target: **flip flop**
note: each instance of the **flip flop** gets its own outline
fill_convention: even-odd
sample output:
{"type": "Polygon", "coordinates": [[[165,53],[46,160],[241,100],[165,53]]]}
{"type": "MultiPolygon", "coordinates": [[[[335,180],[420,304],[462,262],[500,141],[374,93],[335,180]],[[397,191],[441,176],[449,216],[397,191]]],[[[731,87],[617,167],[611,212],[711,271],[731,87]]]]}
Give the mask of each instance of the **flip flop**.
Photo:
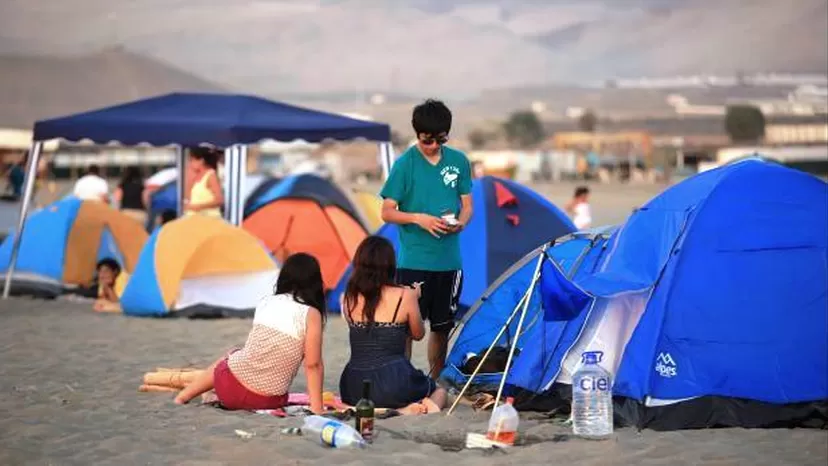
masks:
{"type": "Polygon", "coordinates": [[[495,396],[485,393],[480,393],[472,405],[472,409],[476,411],[482,411],[486,410],[490,408],[494,405],[495,401],[495,396]]]}

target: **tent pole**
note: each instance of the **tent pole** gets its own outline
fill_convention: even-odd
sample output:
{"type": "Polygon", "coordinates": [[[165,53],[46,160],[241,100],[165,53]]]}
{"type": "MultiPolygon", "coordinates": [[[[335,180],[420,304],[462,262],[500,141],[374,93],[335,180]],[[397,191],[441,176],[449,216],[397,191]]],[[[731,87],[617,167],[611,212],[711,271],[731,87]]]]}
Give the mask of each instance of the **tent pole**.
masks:
{"type": "Polygon", "coordinates": [[[494,402],[493,411],[497,408],[510,368],[517,342],[520,336],[521,330],[528,308],[529,303],[531,300],[531,296],[536,286],[541,274],[541,267],[546,257],[546,253],[548,246],[548,242],[543,248],[539,256],[533,276],[532,281],[526,293],[527,299],[524,300],[522,311],[516,330],[516,336],[513,341],[507,358],[506,365],[494,402]]]}
{"type": "Polygon", "coordinates": [[[447,416],[452,414],[452,413],[477,374],[480,370],[487,359],[489,355],[505,332],[521,308],[523,303],[527,296],[525,294],[516,305],[513,311],[492,342],[478,363],[475,369],[467,381],[459,394],[446,414],[447,416]]]}
{"type": "Polygon", "coordinates": [[[384,142],[380,142],[378,145],[380,154],[380,158],[382,173],[383,180],[387,180],[390,174],[391,168],[393,165],[395,158],[394,149],[392,143],[388,141],[384,142]]]}
{"type": "Polygon", "coordinates": [[[177,194],[176,212],[178,217],[182,216],[184,212],[185,185],[186,185],[185,181],[187,165],[187,157],[185,148],[179,144],[175,149],[176,153],[176,165],[177,173],[176,184],[177,194]]]}
{"type": "Polygon", "coordinates": [[[24,230],[25,224],[33,195],[34,187],[37,176],[37,168],[43,145],[43,141],[34,141],[32,145],[28,158],[24,186],[24,193],[20,209],[18,227],[14,235],[12,249],[8,268],[6,273],[3,291],[3,299],[9,298],[11,282],[16,266],[20,245],[24,230]]]}
{"type": "Polygon", "coordinates": [[[224,149],[224,174],[223,183],[224,205],[224,219],[229,222],[231,221],[233,200],[232,199],[232,176],[231,176],[234,159],[235,146],[231,146],[224,149]]]}
{"type": "Polygon", "coordinates": [[[243,218],[244,201],[243,197],[245,180],[247,171],[247,163],[248,149],[247,145],[240,145],[237,149],[238,160],[237,169],[235,201],[235,216],[232,223],[236,226],[241,226],[243,218]]]}
{"type": "Polygon", "coordinates": [[[244,177],[246,170],[247,146],[238,144],[225,149],[224,166],[224,177],[223,188],[225,201],[224,204],[224,216],[226,221],[236,226],[240,226],[242,222],[243,210],[243,201],[242,197],[244,177]]]}

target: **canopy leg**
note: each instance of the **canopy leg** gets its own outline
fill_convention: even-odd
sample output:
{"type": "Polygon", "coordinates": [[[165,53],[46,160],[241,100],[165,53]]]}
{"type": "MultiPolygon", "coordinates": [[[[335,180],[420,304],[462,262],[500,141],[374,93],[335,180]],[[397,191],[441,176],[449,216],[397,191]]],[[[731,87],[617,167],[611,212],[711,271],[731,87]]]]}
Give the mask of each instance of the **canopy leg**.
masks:
{"type": "Polygon", "coordinates": [[[395,158],[394,150],[393,146],[391,142],[381,142],[378,144],[380,155],[380,159],[382,171],[383,180],[387,180],[390,174],[391,168],[393,165],[395,158]]]}
{"type": "Polygon", "coordinates": [[[176,206],[177,216],[179,217],[184,214],[185,182],[187,163],[187,156],[185,148],[179,145],[180,146],[176,146],[176,160],[177,176],[176,183],[177,193],[178,193],[176,206]]]}
{"type": "Polygon", "coordinates": [[[243,218],[243,201],[242,197],[244,177],[246,173],[246,169],[247,147],[243,145],[235,145],[225,149],[224,168],[224,175],[225,219],[230,223],[236,226],[240,226],[243,218]]]}
{"type": "Polygon", "coordinates": [[[9,263],[5,278],[3,293],[3,299],[7,299],[9,296],[12,278],[15,271],[21,241],[34,189],[35,182],[37,177],[37,168],[43,145],[42,141],[35,141],[32,145],[27,162],[27,164],[24,187],[24,193],[20,209],[18,228],[14,233],[13,244],[9,263]]]}

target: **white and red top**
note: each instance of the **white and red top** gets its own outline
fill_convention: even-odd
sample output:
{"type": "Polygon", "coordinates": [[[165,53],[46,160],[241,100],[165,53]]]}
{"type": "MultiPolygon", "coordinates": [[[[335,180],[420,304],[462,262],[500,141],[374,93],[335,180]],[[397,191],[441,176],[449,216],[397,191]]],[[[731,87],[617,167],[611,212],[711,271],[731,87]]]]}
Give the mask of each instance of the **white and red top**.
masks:
{"type": "Polygon", "coordinates": [[[253,321],[253,327],[243,348],[231,354],[228,358],[228,367],[239,382],[256,393],[267,396],[275,396],[287,394],[291,383],[297,372],[304,356],[304,351],[306,328],[306,319],[309,306],[296,302],[289,293],[265,297],[257,306],[253,321]]]}

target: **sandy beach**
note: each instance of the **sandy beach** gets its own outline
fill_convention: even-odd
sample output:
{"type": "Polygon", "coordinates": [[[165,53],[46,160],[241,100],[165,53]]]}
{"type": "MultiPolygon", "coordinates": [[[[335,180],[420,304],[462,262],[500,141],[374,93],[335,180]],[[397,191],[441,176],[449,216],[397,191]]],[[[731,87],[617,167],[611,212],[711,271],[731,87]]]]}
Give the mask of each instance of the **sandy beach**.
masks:
{"type": "MultiPolygon", "coordinates": [[[[484,432],[488,416],[463,407],[449,419],[441,414],[417,417],[398,417],[378,422],[377,440],[363,451],[329,450],[300,437],[282,436],[280,428],[299,425],[300,419],[284,419],[243,412],[229,412],[196,404],[180,407],[173,404],[171,395],[137,393],[142,374],[158,366],[177,367],[208,364],[227,347],[243,343],[251,321],[236,319],[197,321],[178,319],[138,319],[92,313],[88,303],[16,299],[0,302],[0,356],[3,365],[0,380],[0,465],[74,465],[135,464],[146,465],[299,464],[446,464],[701,464],[718,465],[761,464],[824,465],[828,459],[828,432],[816,430],[747,430],[737,429],[667,432],[618,430],[612,440],[601,442],[574,439],[567,428],[537,420],[541,416],[524,413],[519,434],[528,445],[517,447],[508,452],[456,451],[463,443],[467,431],[484,432]],[[239,429],[256,435],[244,440],[234,432],[239,429]]],[[[337,391],[339,374],[348,357],[346,325],[334,315],[325,331],[325,389],[337,391]]],[[[425,368],[424,344],[416,346],[415,363],[425,368]]],[[[304,391],[304,376],[300,373],[291,389],[304,391]]]]}
{"type": "MultiPolygon", "coordinates": [[[[687,464],[724,465],[757,464],[825,465],[828,461],[828,430],[749,430],[739,429],[661,432],[619,429],[611,440],[598,442],[572,438],[569,428],[550,422],[537,413],[523,413],[519,437],[524,445],[505,451],[461,450],[467,432],[484,432],[489,415],[462,406],[451,418],[440,414],[416,417],[400,417],[378,421],[376,443],[361,451],[325,449],[306,438],[282,435],[281,428],[301,425],[300,418],[284,419],[243,412],[228,412],[197,404],[181,407],[172,404],[172,395],[137,393],[143,373],[158,367],[204,366],[233,345],[243,344],[251,320],[231,319],[207,321],[176,319],[141,319],[91,312],[89,303],[62,298],[51,302],[17,298],[0,302],[0,465],[66,465],[115,464],[166,465],[280,464],[551,464],[687,464]],[[244,440],[234,432],[238,429],[255,434],[244,440]]],[[[617,223],[657,192],[662,186],[593,186],[593,210],[596,224],[617,223]]],[[[338,377],[349,356],[346,325],[336,316],[331,316],[324,336],[325,390],[338,391],[338,377]]],[[[559,205],[568,199],[574,185],[548,185],[535,187],[559,205]]],[[[426,367],[425,344],[415,346],[415,365],[426,367]]],[[[291,391],[304,391],[304,375],[300,372],[291,391]]]]}

